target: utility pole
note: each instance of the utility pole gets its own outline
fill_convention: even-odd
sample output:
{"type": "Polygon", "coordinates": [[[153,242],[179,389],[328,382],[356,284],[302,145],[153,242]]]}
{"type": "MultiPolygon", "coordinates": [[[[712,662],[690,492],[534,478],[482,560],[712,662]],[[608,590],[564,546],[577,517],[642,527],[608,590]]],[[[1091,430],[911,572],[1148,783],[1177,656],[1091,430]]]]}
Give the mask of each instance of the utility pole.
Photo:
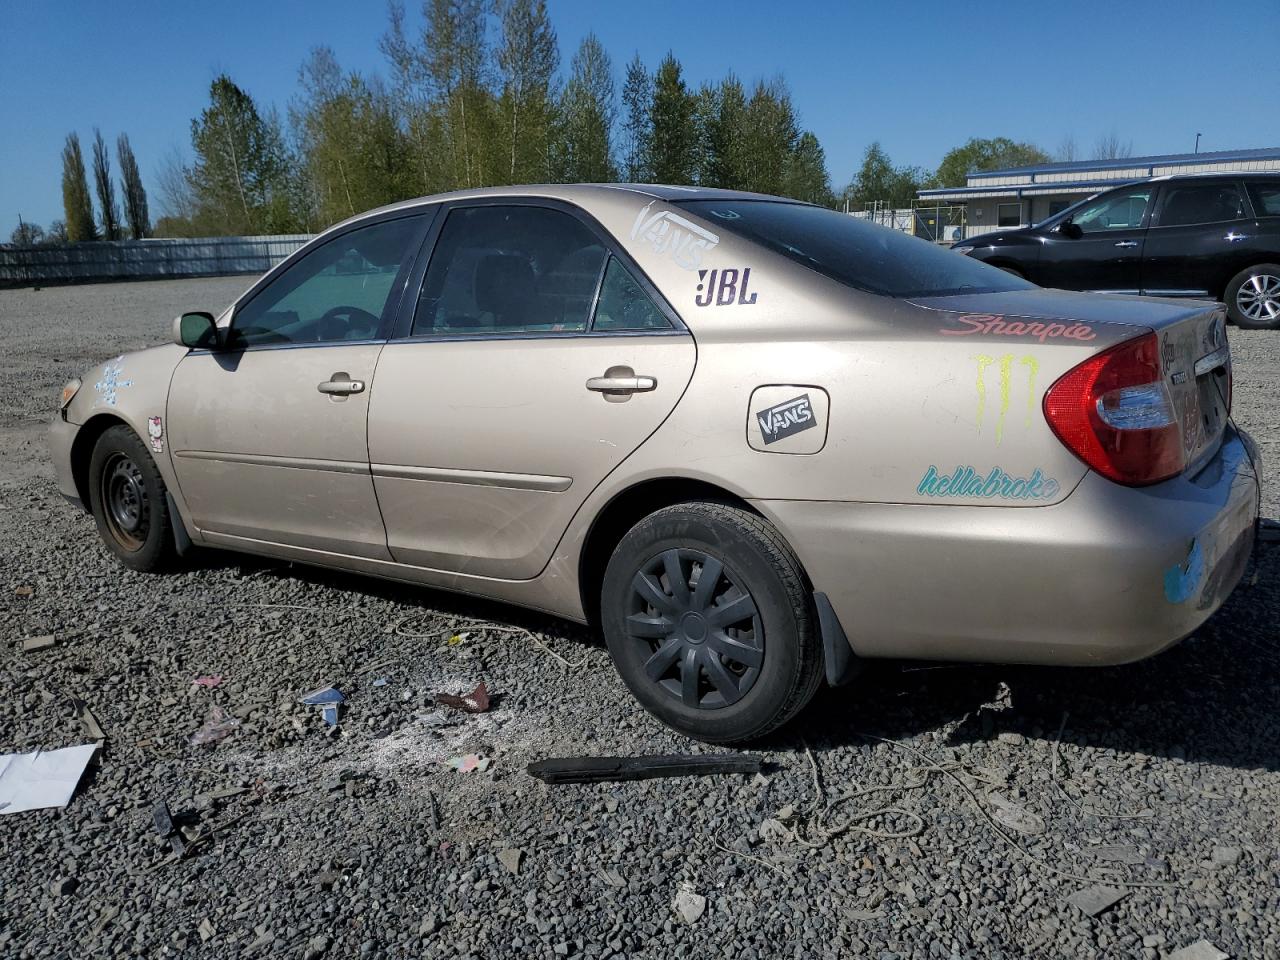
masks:
{"type": "Polygon", "coordinates": [[[1202,135],[1199,131],[1196,134],[1195,148],[1194,152],[1198,155],[1198,150],[1200,139],[1202,135]]]}

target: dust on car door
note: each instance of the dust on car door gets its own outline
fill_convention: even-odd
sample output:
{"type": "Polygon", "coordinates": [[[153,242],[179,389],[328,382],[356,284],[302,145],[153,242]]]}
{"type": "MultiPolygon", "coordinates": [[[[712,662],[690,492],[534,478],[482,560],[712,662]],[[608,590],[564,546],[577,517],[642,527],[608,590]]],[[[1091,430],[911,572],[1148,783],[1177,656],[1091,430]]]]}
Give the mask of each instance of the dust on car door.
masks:
{"type": "Polygon", "coordinates": [[[178,365],[171,384],[167,410],[167,428],[178,479],[196,526],[213,542],[244,546],[244,541],[261,541],[389,560],[384,531],[368,467],[366,427],[370,383],[431,217],[418,211],[350,229],[309,250],[238,302],[219,349],[191,351],[178,365]]]}
{"type": "Polygon", "coordinates": [[[566,203],[503,200],[498,203],[454,203],[440,225],[411,324],[383,350],[370,405],[369,454],[392,555],[399,562],[486,577],[527,580],[541,572],[569,521],[593,488],[659,426],[680,398],[693,372],[696,350],[693,339],[643,275],[594,221],[566,203]]]}

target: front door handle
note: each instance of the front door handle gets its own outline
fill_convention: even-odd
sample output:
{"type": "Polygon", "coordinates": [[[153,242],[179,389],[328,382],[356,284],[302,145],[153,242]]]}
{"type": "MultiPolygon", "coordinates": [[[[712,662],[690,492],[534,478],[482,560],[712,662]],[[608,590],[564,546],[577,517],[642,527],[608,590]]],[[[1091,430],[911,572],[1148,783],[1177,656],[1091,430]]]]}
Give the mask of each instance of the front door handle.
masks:
{"type": "Polygon", "coordinates": [[[609,368],[603,376],[589,378],[586,382],[586,388],[591,391],[602,393],[606,400],[616,402],[627,400],[632,393],[653,391],[657,385],[656,377],[635,374],[632,368],[625,366],[615,366],[609,368]]]}
{"type": "Polygon", "coordinates": [[[365,388],[365,381],[350,379],[348,372],[340,371],[332,374],[329,380],[318,384],[317,389],[320,393],[328,395],[335,400],[344,400],[348,395],[363,392],[365,388]]]}
{"type": "Polygon", "coordinates": [[[1249,235],[1239,233],[1232,231],[1223,237],[1226,242],[1234,242],[1249,239],[1249,235]]]}
{"type": "Polygon", "coordinates": [[[1114,244],[1115,247],[1120,248],[1133,248],[1138,246],[1137,241],[1119,241],[1114,244]]]}

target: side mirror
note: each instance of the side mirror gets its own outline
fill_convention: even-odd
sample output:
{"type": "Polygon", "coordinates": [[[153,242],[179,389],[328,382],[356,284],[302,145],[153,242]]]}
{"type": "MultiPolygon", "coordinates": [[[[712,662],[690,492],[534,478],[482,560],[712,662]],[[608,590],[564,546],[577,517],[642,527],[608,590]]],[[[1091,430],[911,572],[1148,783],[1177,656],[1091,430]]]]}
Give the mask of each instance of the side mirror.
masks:
{"type": "Polygon", "coordinates": [[[1058,232],[1065,237],[1072,239],[1080,239],[1083,235],[1083,230],[1071,220],[1067,219],[1058,225],[1058,232]]]}
{"type": "Polygon", "coordinates": [[[172,339],[176,344],[192,349],[216,349],[219,345],[219,334],[213,316],[206,312],[189,312],[178,316],[173,323],[172,339]]]}

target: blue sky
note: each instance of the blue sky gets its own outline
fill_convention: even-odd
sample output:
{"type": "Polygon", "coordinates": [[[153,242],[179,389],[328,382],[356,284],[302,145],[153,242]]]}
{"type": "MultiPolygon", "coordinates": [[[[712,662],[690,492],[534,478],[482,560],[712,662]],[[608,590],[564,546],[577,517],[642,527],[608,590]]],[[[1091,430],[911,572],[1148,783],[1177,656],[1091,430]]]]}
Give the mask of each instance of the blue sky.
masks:
{"type": "MultiPolygon", "coordinates": [[[[631,3],[548,0],[565,65],[585,32],[599,34],[619,73],[636,50],[652,67],[670,48],[681,61],[693,84],[734,71],[747,80],[783,74],[805,126],[818,133],[835,187],[848,182],[869,142],[879,140],[896,163],[935,167],[946,150],[972,136],[1006,136],[1034,141],[1052,153],[1069,134],[1086,156],[1099,136],[1114,130],[1139,153],[1189,152],[1199,131],[1202,150],[1280,146],[1280,59],[1274,52],[1280,29],[1280,0],[1240,0],[1214,5],[1178,0],[1147,2],[857,2],[649,0],[631,3]]],[[[0,0],[0,236],[5,240],[21,215],[40,224],[61,218],[60,151],[66,133],[76,129],[85,143],[97,124],[112,144],[118,131],[128,131],[156,211],[155,170],[174,147],[189,154],[189,123],[206,101],[209,81],[223,70],[260,101],[284,108],[295,91],[297,68],[312,45],[329,44],[347,69],[383,70],[377,42],[387,23],[382,0],[117,0],[0,0]]]]}

